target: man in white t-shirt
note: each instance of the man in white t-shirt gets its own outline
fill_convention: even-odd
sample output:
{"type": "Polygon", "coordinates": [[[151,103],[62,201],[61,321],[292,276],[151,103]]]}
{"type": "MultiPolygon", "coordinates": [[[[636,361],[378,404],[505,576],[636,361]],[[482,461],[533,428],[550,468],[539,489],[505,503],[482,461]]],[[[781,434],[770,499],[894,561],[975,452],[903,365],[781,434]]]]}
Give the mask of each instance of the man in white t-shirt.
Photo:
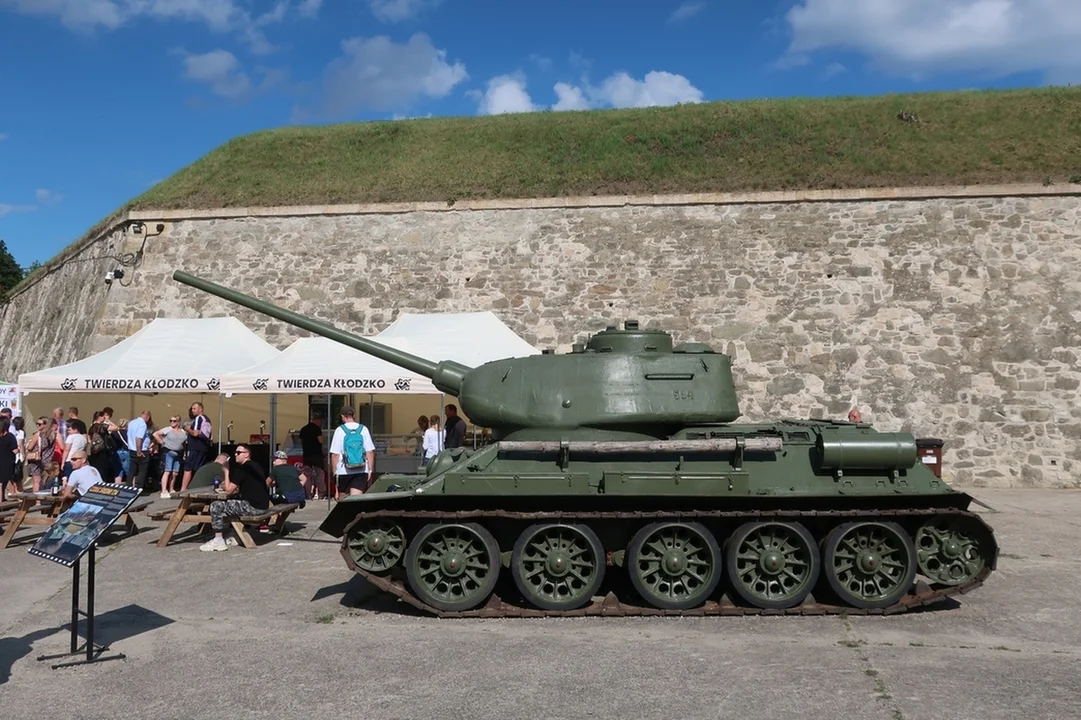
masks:
{"type": "Polygon", "coordinates": [[[61,470],[61,479],[70,479],[70,473],[74,468],[72,461],[73,456],[78,452],[84,451],[87,446],[87,436],[81,433],[78,423],[70,421],[67,427],[67,435],[64,441],[65,445],[65,454],[61,470]]]}
{"type": "Polygon", "coordinates": [[[355,495],[362,494],[370,486],[374,476],[374,455],[375,445],[369,430],[355,421],[354,411],[352,407],[346,406],[340,410],[342,424],[335,429],[330,448],[331,458],[331,467],[334,468],[339,500],[344,494],[355,495]],[[358,430],[363,444],[364,458],[364,467],[346,467],[346,431],[353,432],[358,430]]]}
{"type": "Polygon", "coordinates": [[[76,492],[80,497],[85,494],[91,486],[103,482],[97,469],[90,465],[85,450],[77,450],[72,453],[69,461],[73,469],[63,490],[61,496],[66,499],[76,492]]]}

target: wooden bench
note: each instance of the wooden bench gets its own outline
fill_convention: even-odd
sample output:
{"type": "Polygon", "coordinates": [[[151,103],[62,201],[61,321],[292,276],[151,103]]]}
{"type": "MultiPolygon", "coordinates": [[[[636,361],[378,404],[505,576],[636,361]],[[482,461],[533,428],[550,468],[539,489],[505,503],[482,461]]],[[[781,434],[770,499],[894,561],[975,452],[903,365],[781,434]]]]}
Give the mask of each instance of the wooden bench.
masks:
{"type": "Polygon", "coordinates": [[[246,548],[253,549],[256,545],[247,531],[245,525],[261,525],[266,523],[271,525],[271,531],[281,535],[286,534],[285,523],[289,515],[300,507],[300,503],[284,503],[271,506],[264,512],[254,515],[227,517],[238,537],[246,548]]]}
{"type": "MultiPolygon", "coordinates": [[[[14,509],[6,509],[0,512],[0,525],[2,525],[15,516],[18,511],[17,507],[14,509]]],[[[36,505],[27,510],[27,514],[32,513],[37,513],[50,512],[53,506],[41,504],[43,505],[36,505]]]]}
{"type": "Polygon", "coordinates": [[[140,531],[133,518],[133,514],[143,511],[152,504],[152,499],[145,499],[139,500],[134,503],[123,513],[117,518],[118,522],[112,527],[116,527],[121,522],[123,522],[124,527],[127,532],[127,536],[135,535],[140,531]]]}

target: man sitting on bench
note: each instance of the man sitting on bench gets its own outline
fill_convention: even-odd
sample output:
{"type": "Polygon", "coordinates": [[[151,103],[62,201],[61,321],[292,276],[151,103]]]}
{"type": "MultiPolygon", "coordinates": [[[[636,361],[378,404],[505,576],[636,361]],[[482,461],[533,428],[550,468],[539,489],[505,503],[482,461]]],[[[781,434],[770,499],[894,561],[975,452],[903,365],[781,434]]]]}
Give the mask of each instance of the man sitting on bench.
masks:
{"type": "Polygon", "coordinates": [[[203,551],[223,551],[236,542],[232,537],[229,544],[223,538],[227,517],[258,515],[270,508],[270,498],[266,482],[267,474],[259,465],[250,459],[250,449],[240,444],[235,451],[235,466],[223,468],[223,487],[228,497],[239,493],[239,497],[229,497],[225,500],[213,500],[210,505],[211,525],[216,537],[199,547],[203,551]]]}
{"type": "Polygon", "coordinates": [[[268,483],[273,485],[276,489],[276,493],[281,496],[280,501],[286,503],[298,503],[301,508],[305,507],[306,496],[306,486],[308,478],[293,465],[289,464],[287,452],[279,450],[273,453],[272,466],[268,483]]]}

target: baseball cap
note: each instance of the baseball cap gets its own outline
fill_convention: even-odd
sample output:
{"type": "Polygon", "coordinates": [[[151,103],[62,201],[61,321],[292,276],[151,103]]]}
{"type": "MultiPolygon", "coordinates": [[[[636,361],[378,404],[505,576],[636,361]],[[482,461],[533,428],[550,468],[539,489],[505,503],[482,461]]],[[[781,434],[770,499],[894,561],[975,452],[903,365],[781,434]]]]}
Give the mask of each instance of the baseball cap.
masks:
{"type": "Polygon", "coordinates": [[[288,456],[286,452],[282,450],[276,450],[273,455],[274,459],[278,459],[287,460],[288,456]]]}

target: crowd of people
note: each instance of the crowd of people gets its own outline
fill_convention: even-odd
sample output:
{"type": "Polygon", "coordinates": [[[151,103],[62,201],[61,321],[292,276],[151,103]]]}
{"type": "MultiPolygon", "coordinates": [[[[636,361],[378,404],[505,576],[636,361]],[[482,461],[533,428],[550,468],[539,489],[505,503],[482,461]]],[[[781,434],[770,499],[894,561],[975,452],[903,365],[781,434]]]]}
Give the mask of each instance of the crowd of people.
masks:
{"type": "MultiPolygon", "coordinates": [[[[0,487],[8,493],[21,492],[27,479],[34,493],[52,489],[66,497],[84,493],[93,483],[104,482],[133,485],[146,494],[160,472],[160,497],[170,499],[172,492],[213,486],[228,493],[224,500],[212,502],[211,517],[218,520],[233,514],[252,514],[269,506],[270,501],[299,503],[333,494],[336,498],[367,492],[375,476],[375,444],[370,430],[357,421],[353,407],[342,407],[339,424],[331,436],[328,466],[324,441],[323,418],[316,412],[298,434],[303,448],[300,468],[291,464],[286,451],[274,451],[268,471],[252,458],[251,445],[237,445],[233,454],[212,452],[213,427],[199,401],[190,405],[186,423],[178,414],[170,417],[167,426],[157,428],[150,410],[141,411],[135,418],[114,420],[114,408],[106,407],[94,412],[89,426],[81,419],[78,407],[55,408],[50,416],[35,419],[35,428],[26,431],[22,417],[13,417],[9,409],[0,410],[0,487]]],[[[464,446],[466,424],[453,404],[447,404],[444,429],[437,414],[418,418],[418,451],[424,466],[444,449],[464,446]]],[[[221,522],[211,522],[217,536],[203,549],[220,550],[230,545],[221,538],[221,522]]]]}
{"type": "Polygon", "coordinates": [[[189,421],[184,423],[179,415],[171,416],[166,427],[156,428],[150,410],[145,410],[133,419],[114,420],[114,410],[110,406],[94,412],[89,426],[81,417],[78,407],[55,408],[50,416],[37,418],[33,429],[25,430],[22,417],[0,417],[0,476],[8,492],[20,492],[27,478],[34,492],[68,484],[76,467],[74,460],[85,459],[86,464],[101,481],[128,484],[147,492],[149,472],[161,473],[161,497],[169,498],[174,489],[186,489],[194,472],[204,464],[211,445],[212,427],[199,401],[189,407],[189,421]]]}

